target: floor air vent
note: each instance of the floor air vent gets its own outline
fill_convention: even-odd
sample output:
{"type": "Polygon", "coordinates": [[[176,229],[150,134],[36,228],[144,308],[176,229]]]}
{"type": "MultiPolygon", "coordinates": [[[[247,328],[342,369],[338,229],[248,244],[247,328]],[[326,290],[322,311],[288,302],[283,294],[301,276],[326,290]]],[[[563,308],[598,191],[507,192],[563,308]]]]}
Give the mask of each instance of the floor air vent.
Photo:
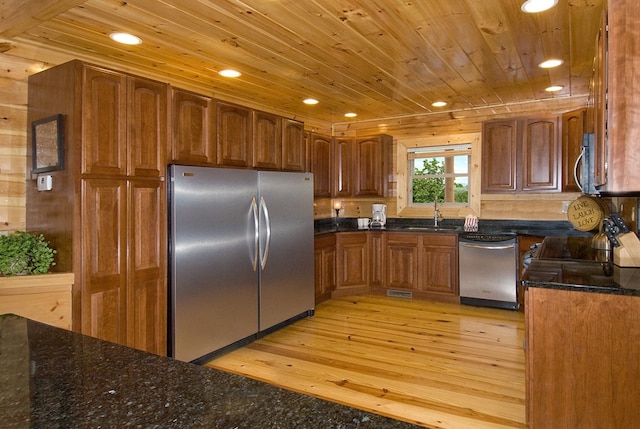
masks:
{"type": "Polygon", "coordinates": [[[388,290],[387,291],[387,296],[392,297],[396,297],[407,298],[412,299],[413,295],[412,296],[412,292],[408,291],[388,290]]]}

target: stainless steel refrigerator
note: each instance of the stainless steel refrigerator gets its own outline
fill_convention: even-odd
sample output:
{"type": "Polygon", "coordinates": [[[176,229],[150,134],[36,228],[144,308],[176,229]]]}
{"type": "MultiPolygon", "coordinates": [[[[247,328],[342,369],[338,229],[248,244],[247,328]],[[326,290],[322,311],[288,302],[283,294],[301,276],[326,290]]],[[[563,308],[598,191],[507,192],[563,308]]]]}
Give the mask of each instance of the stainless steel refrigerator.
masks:
{"type": "Polygon", "coordinates": [[[170,165],[169,170],[170,298],[169,355],[179,360],[197,361],[217,351],[295,317],[312,313],[314,306],[313,223],[313,178],[309,173],[261,172],[246,170],[170,165]]]}

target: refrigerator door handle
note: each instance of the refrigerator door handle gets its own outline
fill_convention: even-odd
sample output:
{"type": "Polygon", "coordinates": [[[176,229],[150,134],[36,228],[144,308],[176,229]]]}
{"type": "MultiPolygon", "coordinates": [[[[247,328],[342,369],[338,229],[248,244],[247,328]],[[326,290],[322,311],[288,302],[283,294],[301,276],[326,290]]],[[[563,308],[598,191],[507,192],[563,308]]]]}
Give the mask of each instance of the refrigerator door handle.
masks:
{"type": "Polygon", "coordinates": [[[254,252],[252,266],[254,273],[257,269],[259,250],[259,221],[258,206],[256,196],[253,196],[251,206],[253,214],[254,226],[254,252]]]}
{"type": "Polygon", "coordinates": [[[261,269],[264,270],[268,259],[271,237],[271,224],[269,215],[269,211],[265,201],[263,197],[261,197],[260,202],[261,207],[264,214],[265,219],[266,235],[266,239],[264,247],[264,251],[261,256],[261,269]]]}

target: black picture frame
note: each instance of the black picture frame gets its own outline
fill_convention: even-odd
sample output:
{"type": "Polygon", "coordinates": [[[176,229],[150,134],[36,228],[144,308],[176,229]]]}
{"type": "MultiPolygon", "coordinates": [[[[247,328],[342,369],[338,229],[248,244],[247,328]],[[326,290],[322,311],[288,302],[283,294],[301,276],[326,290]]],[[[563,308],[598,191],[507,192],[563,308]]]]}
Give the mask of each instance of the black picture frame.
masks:
{"type": "Polygon", "coordinates": [[[35,173],[40,173],[60,170],[64,169],[64,119],[62,113],[32,122],[32,171],[35,173]]]}

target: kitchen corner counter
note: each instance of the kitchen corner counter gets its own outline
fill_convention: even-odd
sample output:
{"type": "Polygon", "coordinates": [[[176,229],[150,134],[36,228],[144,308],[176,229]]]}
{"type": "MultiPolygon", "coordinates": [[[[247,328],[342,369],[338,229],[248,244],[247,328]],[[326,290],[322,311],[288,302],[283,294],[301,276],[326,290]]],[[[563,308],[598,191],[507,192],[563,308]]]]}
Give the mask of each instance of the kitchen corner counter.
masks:
{"type": "Polygon", "coordinates": [[[0,316],[0,379],[2,383],[0,394],[0,421],[7,428],[94,427],[231,428],[413,428],[418,426],[283,389],[252,379],[151,354],[9,314],[0,316]]]}

